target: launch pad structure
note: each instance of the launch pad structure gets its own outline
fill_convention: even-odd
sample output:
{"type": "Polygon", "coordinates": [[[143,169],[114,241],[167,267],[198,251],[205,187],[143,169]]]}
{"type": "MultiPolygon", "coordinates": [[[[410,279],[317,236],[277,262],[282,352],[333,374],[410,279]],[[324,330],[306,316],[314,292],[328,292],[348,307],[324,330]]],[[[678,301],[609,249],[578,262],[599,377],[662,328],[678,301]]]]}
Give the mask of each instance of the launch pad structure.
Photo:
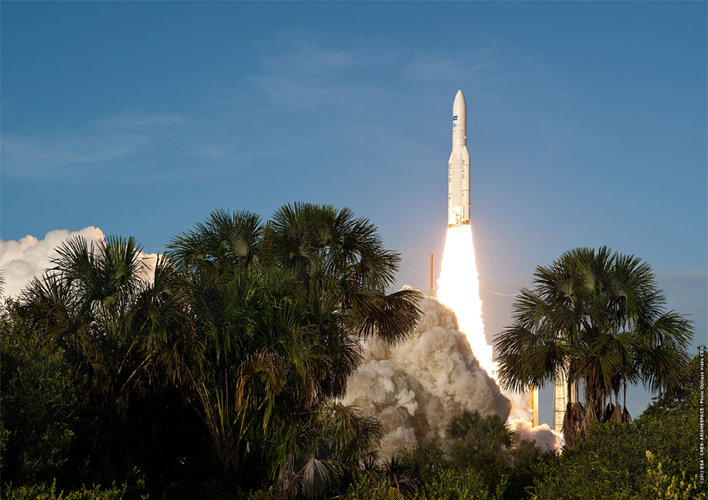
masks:
{"type": "Polygon", "coordinates": [[[567,389],[566,376],[562,371],[556,374],[554,386],[553,409],[553,429],[557,432],[562,433],[563,422],[567,405],[567,389]]]}
{"type": "Polygon", "coordinates": [[[570,397],[569,395],[567,374],[565,370],[558,370],[556,374],[554,386],[553,411],[553,429],[558,433],[562,434],[563,423],[568,403],[576,403],[578,400],[578,392],[576,383],[572,383],[570,387],[570,397]]]}

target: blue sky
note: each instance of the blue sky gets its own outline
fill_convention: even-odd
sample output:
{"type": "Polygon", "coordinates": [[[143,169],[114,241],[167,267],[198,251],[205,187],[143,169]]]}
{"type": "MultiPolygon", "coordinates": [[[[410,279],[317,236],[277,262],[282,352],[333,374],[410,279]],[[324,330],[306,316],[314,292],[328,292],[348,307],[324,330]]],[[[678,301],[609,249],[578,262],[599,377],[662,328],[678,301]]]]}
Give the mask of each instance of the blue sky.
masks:
{"type": "Polygon", "coordinates": [[[40,238],[49,230],[98,226],[107,234],[133,235],[151,252],[161,251],[170,237],[193,226],[215,208],[247,209],[267,217],[284,202],[305,201],[347,206],[376,223],[386,244],[404,254],[399,283],[427,289],[428,253],[441,254],[446,220],[446,170],[450,147],[449,115],[456,90],[461,88],[467,98],[473,222],[489,337],[508,323],[513,293],[529,282],[535,265],[546,265],[568,248],[606,244],[621,252],[639,255],[653,265],[671,306],[696,321],[696,345],[706,340],[708,229],[706,131],[706,2],[475,3],[26,3],[2,2],[0,238],[14,241],[29,233],[40,238]]]}

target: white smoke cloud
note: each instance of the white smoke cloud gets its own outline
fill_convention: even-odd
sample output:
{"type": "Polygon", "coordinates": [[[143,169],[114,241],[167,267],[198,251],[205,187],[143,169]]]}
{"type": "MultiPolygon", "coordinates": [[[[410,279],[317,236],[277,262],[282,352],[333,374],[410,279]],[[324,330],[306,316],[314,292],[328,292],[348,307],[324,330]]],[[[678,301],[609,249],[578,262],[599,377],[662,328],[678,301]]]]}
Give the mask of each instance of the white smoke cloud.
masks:
{"type": "Polygon", "coordinates": [[[521,440],[535,441],[537,445],[545,451],[551,451],[560,452],[564,442],[562,434],[556,432],[547,424],[543,424],[533,427],[532,422],[533,415],[530,402],[530,394],[506,391],[502,390],[502,394],[510,400],[511,404],[511,410],[507,422],[512,431],[517,432],[521,440]]]}
{"type": "Polygon", "coordinates": [[[530,393],[523,393],[508,391],[501,389],[501,392],[511,401],[511,410],[508,421],[521,420],[531,421],[533,417],[532,410],[530,404],[530,393]]]}
{"type": "Polygon", "coordinates": [[[507,422],[512,430],[518,434],[521,440],[534,441],[542,450],[560,452],[564,442],[562,435],[556,432],[547,424],[542,424],[535,427],[532,426],[530,419],[510,419],[507,422]]]}
{"type": "MultiPolygon", "coordinates": [[[[4,280],[4,296],[16,297],[20,294],[23,288],[28,285],[33,278],[42,276],[46,270],[52,267],[51,259],[57,256],[56,251],[57,247],[70,238],[80,236],[91,242],[101,242],[105,240],[105,235],[100,228],[90,226],[78,231],[70,231],[65,229],[49,231],[42,240],[30,234],[18,240],[0,240],[0,275],[4,280]]],[[[157,258],[156,254],[142,253],[142,261],[146,265],[145,274],[146,279],[151,276],[157,258]]]]}
{"type": "Polygon", "coordinates": [[[435,441],[447,447],[446,429],[451,419],[466,410],[479,412],[484,416],[495,414],[509,423],[511,429],[519,434],[521,439],[534,441],[544,450],[559,450],[562,445],[562,437],[545,424],[535,427],[531,427],[531,417],[528,394],[504,394],[493,379],[479,365],[464,334],[457,330],[457,321],[453,312],[432,298],[426,297],[421,302],[422,315],[414,332],[402,344],[391,347],[371,337],[364,344],[364,361],[357,371],[349,377],[344,404],[355,406],[379,419],[383,428],[383,437],[380,446],[380,459],[387,459],[400,450],[435,441]]]}
{"type": "Polygon", "coordinates": [[[479,366],[464,335],[457,330],[457,322],[453,312],[431,298],[421,300],[422,316],[413,334],[403,343],[390,347],[375,339],[365,341],[363,363],[349,379],[344,404],[360,407],[367,414],[376,416],[382,423],[384,435],[380,446],[380,458],[385,459],[398,450],[435,440],[445,445],[446,429],[451,419],[466,410],[479,412],[484,416],[495,414],[506,421],[510,411],[510,401],[501,394],[494,380],[479,366]]]}

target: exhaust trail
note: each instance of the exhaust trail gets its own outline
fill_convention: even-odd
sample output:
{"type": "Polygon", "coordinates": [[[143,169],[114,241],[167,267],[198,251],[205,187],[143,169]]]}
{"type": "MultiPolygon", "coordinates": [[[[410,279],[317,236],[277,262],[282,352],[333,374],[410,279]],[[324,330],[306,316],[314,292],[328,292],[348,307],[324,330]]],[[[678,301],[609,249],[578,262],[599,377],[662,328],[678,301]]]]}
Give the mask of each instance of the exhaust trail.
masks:
{"type": "Polygon", "coordinates": [[[486,341],[483,318],[482,303],[479,292],[479,281],[474,249],[472,229],[468,224],[448,228],[438,284],[437,300],[454,311],[457,317],[459,329],[466,337],[481,367],[485,369],[488,375],[496,380],[496,367],[493,361],[493,348],[486,341]]]}

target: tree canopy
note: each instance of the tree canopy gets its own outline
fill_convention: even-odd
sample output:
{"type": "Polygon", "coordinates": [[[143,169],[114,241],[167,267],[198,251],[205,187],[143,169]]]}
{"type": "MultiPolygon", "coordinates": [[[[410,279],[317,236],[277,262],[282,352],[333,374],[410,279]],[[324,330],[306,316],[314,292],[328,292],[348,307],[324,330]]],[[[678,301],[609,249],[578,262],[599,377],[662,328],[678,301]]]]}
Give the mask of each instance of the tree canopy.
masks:
{"type": "MultiPolygon", "coordinates": [[[[513,307],[513,324],[498,334],[495,341],[499,362],[499,374],[502,385],[510,389],[525,390],[531,385],[541,387],[554,380],[558,372],[567,374],[569,402],[575,395],[570,393],[572,387],[583,387],[585,408],[570,403],[566,413],[566,441],[572,443],[578,428],[577,421],[571,428],[570,420],[582,415],[583,421],[628,420],[628,412],[620,406],[619,395],[630,384],[641,383],[653,391],[676,389],[682,382],[681,371],[688,360],[687,348],[692,337],[691,322],[676,312],[665,310],[666,300],[659,288],[650,266],[639,258],[614,252],[605,246],[597,249],[580,248],[565,252],[549,266],[538,266],[534,274],[533,288],[520,290],[513,307]]],[[[581,422],[580,433],[586,425],[581,422]]]]}
{"type": "Polygon", "coordinates": [[[4,498],[240,498],[254,499],[309,498],[385,499],[416,498],[706,498],[698,478],[699,360],[684,364],[691,325],[680,315],[667,310],[649,267],[640,260],[603,249],[570,251],[548,268],[538,268],[536,288],[520,293],[514,323],[501,338],[503,381],[511,388],[551,381],[558,366],[568,368],[571,380],[584,384],[587,407],[574,408],[601,421],[614,417],[602,404],[630,383],[640,382],[662,391],[656,402],[632,423],[588,424],[588,432],[560,457],[521,439],[498,417],[465,412],[448,423],[447,449],[435,442],[402,450],[386,463],[375,460],[379,421],[339,402],[348,376],[361,362],[361,340],[373,335],[391,344],[402,340],[418,320],[417,291],[389,292],[400,256],[384,247],[373,224],[348,210],[309,204],[285,205],[266,223],[250,212],[214,211],[206,220],[172,239],[165,254],[149,265],[139,244],[132,238],[111,237],[97,244],[74,238],[60,247],[49,271],[26,288],[18,300],[6,300],[0,307],[0,463],[4,498]]]}
{"type": "MultiPolygon", "coordinates": [[[[407,290],[388,294],[400,257],[396,252],[385,249],[374,225],[346,209],[300,203],[281,207],[265,225],[256,214],[216,210],[203,222],[172,240],[151,271],[146,265],[136,240],[113,237],[95,245],[77,237],[62,245],[47,275],[32,282],[18,301],[9,303],[4,314],[10,330],[29,336],[52,364],[40,369],[75,374],[86,430],[71,429],[82,437],[66,445],[70,452],[105,467],[86,471],[90,475],[128,474],[133,466],[162,481],[188,471],[198,474],[215,465],[221,482],[248,488],[273,483],[281,493],[314,496],[337,481],[376,444],[379,430],[377,421],[339,403],[347,378],[361,362],[361,339],[372,334],[390,343],[398,342],[416,325],[418,292],[407,290]]],[[[10,439],[8,446],[11,453],[21,441],[10,439]]],[[[67,389],[67,402],[78,396],[67,389]]]]}

